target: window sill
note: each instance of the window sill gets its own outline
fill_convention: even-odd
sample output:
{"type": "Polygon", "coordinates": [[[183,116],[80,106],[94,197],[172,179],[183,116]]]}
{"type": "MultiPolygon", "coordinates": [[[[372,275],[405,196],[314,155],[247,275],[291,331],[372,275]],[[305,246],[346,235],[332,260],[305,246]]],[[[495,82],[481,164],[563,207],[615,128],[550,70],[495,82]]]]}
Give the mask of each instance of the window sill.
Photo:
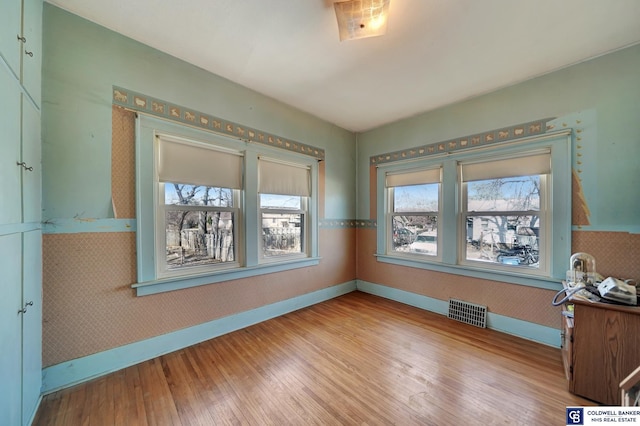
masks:
{"type": "Polygon", "coordinates": [[[561,289],[561,278],[541,277],[515,273],[509,271],[484,269],[466,265],[452,265],[434,262],[420,261],[409,258],[392,256],[388,255],[376,254],[377,261],[391,264],[441,272],[470,277],[488,280],[528,286],[556,291],[561,289]]]}
{"type": "Polygon", "coordinates": [[[136,296],[143,296],[155,294],[198,286],[216,283],[284,271],[318,265],[320,261],[319,257],[307,258],[275,263],[263,264],[251,267],[245,267],[234,269],[222,270],[205,274],[166,278],[133,284],[131,287],[136,290],[136,296]]]}

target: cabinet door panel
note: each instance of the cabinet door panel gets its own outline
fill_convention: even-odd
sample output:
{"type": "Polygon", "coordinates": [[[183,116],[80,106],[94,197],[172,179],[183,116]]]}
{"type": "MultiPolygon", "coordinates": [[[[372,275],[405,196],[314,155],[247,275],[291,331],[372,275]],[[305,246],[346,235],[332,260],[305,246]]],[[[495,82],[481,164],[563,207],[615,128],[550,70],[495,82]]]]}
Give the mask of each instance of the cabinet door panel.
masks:
{"type": "Polygon", "coordinates": [[[571,372],[573,363],[572,359],[573,353],[572,347],[573,335],[573,319],[564,317],[562,319],[563,323],[562,334],[562,343],[561,350],[565,375],[568,381],[571,382],[572,378],[571,372]]]}
{"type": "Polygon", "coordinates": [[[576,303],[575,310],[573,353],[573,379],[570,391],[607,406],[618,406],[621,402],[619,383],[640,364],[640,342],[637,337],[640,333],[640,313],[634,308],[601,307],[603,305],[593,306],[576,303]]]}
{"type": "Polygon", "coordinates": [[[23,98],[22,135],[22,152],[21,159],[33,170],[22,169],[22,176],[23,222],[41,222],[41,179],[42,175],[41,158],[41,131],[40,116],[31,103],[23,98]]]}
{"type": "Polygon", "coordinates": [[[613,366],[605,363],[601,346],[607,342],[607,311],[603,309],[585,307],[580,305],[575,307],[574,343],[573,348],[575,356],[573,366],[574,381],[572,391],[577,394],[608,405],[616,405],[612,400],[616,395],[609,395],[609,386],[607,374],[613,366]]]}
{"type": "Polygon", "coordinates": [[[22,314],[18,312],[22,305],[22,287],[21,283],[22,277],[21,265],[22,247],[22,237],[20,233],[0,236],[0,296],[0,424],[5,425],[16,425],[21,424],[21,358],[22,354],[21,339],[22,314]]]}
{"type": "Polygon", "coordinates": [[[43,4],[42,0],[24,0],[24,12],[22,20],[22,28],[24,36],[26,40],[22,47],[23,60],[22,63],[22,81],[23,85],[31,97],[39,107],[41,103],[41,74],[42,52],[42,12],[43,4]]]}
{"type": "Polygon", "coordinates": [[[21,223],[21,167],[16,164],[21,161],[21,131],[20,124],[21,94],[16,80],[4,67],[0,67],[0,107],[0,155],[0,224],[21,223]]]}
{"type": "Polygon", "coordinates": [[[42,247],[41,230],[36,230],[23,233],[23,305],[28,304],[27,309],[22,318],[23,322],[22,348],[23,364],[22,372],[23,376],[22,408],[23,423],[32,418],[37,408],[42,382],[42,247]]]}
{"type": "Polygon", "coordinates": [[[15,75],[19,77],[20,73],[20,59],[21,43],[18,38],[21,33],[21,0],[2,0],[0,3],[0,53],[15,75]]]}

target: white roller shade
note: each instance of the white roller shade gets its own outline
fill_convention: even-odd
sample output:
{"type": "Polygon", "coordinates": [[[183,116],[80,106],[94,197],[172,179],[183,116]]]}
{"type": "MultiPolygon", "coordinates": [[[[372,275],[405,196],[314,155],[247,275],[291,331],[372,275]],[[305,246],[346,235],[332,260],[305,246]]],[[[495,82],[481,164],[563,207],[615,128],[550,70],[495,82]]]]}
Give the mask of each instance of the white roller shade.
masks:
{"type": "Polygon", "coordinates": [[[259,158],[259,183],[258,192],[264,194],[294,195],[301,196],[311,196],[310,185],[310,167],[303,165],[298,165],[259,158]]]}
{"type": "Polygon", "coordinates": [[[419,170],[389,173],[386,174],[386,187],[390,187],[414,185],[422,184],[437,183],[441,182],[441,168],[434,168],[436,169],[419,170]]]}
{"type": "Polygon", "coordinates": [[[463,181],[472,181],[522,176],[548,174],[551,172],[551,157],[550,152],[545,152],[524,156],[491,161],[472,163],[462,163],[462,175],[463,181]]]}
{"type": "Polygon", "coordinates": [[[158,145],[158,177],[161,182],[167,182],[239,189],[242,189],[242,157],[240,153],[222,151],[199,144],[179,141],[158,135],[157,139],[158,145]]]}

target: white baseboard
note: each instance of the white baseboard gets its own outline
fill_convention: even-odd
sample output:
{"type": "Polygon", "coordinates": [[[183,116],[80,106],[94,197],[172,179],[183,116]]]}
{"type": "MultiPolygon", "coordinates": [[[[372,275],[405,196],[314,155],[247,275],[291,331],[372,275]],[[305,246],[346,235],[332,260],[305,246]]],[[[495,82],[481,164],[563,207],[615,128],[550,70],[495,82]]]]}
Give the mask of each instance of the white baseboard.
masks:
{"type": "MultiPolygon", "coordinates": [[[[553,328],[489,312],[487,314],[487,328],[513,335],[554,347],[560,347],[561,341],[560,334],[560,330],[553,328]]],[[[447,315],[448,309],[448,301],[432,298],[382,285],[375,284],[360,280],[357,280],[357,289],[361,291],[393,300],[443,315],[447,315]]]]}
{"type": "Polygon", "coordinates": [[[136,364],[249,326],[305,307],[331,299],[356,290],[356,281],[351,281],[290,299],[263,306],[252,310],[236,314],[191,327],[126,345],[47,367],[43,369],[42,391],[43,395],[111,373],[136,364]]]}

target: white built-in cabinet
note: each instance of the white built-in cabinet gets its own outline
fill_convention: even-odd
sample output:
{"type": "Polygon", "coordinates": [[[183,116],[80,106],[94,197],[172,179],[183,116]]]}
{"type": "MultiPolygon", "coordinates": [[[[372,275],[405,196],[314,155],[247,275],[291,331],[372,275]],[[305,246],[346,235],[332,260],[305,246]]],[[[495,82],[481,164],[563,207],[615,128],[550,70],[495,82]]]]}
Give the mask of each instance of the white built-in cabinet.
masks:
{"type": "Polygon", "coordinates": [[[0,245],[0,425],[25,425],[31,422],[39,404],[42,382],[42,246],[41,213],[42,186],[40,105],[41,101],[42,29],[42,0],[0,0],[0,245]]]}

